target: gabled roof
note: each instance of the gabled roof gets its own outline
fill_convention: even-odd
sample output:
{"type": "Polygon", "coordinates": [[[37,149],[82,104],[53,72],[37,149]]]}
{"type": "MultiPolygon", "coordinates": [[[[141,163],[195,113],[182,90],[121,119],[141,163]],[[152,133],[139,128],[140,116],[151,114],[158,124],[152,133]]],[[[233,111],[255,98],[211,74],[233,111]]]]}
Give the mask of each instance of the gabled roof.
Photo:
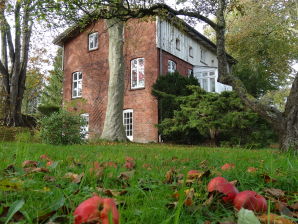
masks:
{"type": "MultiPolygon", "coordinates": [[[[190,36],[196,40],[205,47],[211,51],[216,54],[216,49],[217,47],[215,43],[214,43],[198,31],[192,27],[183,20],[174,15],[170,15],[170,17],[175,17],[177,19],[173,20],[170,18],[168,20],[175,24],[180,26],[182,25],[184,29],[190,36]]],[[[74,25],[70,27],[63,32],[54,39],[53,42],[55,45],[62,46],[67,41],[81,33],[81,32],[85,30],[78,24],[74,24],[74,25]]],[[[227,54],[227,58],[230,64],[231,63],[235,65],[236,61],[231,55],[227,54]]],[[[91,19],[88,25],[92,23],[91,19]]]]}

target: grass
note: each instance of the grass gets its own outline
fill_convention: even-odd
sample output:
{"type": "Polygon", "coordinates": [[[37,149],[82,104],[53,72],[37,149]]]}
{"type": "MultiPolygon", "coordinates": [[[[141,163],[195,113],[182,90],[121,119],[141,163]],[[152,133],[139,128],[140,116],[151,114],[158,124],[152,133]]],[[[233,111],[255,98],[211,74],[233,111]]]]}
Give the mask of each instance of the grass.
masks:
{"type": "MultiPolygon", "coordinates": [[[[125,188],[127,194],[115,197],[119,204],[120,220],[122,224],[193,223],[203,223],[207,220],[215,223],[227,220],[236,221],[235,212],[231,207],[221,203],[214,203],[210,205],[202,205],[208,197],[206,187],[209,180],[213,177],[221,175],[231,181],[237,179],[239,183],[238,190],[253,190],[263,194],[264,188],[278,188],[286,192],[290,204],[298,200],[297,190],[298,182],[298,158],[290,154],[281,154],[277,150],[267,149],[253,150],[222,148],[210,148],[149,144],[115,144],[63,146],[55,146],[39,144],[11,143],[0,143],[0,215],[2,206],[10,206],[18,200],[24,200],[25,204],[20,210],[26,217],[21,223],[38,223],[37,217],[43,219],[42,215],[47,215],[57,220],[62,219],[61,223],[73,223],[72,213],[79,203],[96,193],[103,195],[98,188],[112,189],[120,191],[125,188]],[[171,168],[175,169],[178,173],[185,174],[191,169],[210,170],[212,175],[191,186],[195,190],[195,194],[192,206],[183,206],[183,191],[191,187],[184,184],[179,185],[175,182],[170,184],[165,183],[165,175],[171,168]],[[50,174],[38,173],[26,174],[21,167],[24,160],[33,160],[40,161],[41,154],[46,154],[53,160],[57,162],[50,169],[50,174]],[[136,164],[135,173],[127,182],[119,180],[118,176],[122,172],[127,171],[123,165],[127,156],[135,158],[136,164]],[[89,171],[94,161],[102,162],[111,161],[118,163],[118,168],[109,167],[104,170],[103,176],[99,177],[92,175],[89,171]],[[80,183],[75,183],[64,177],[67,172],[79,174],[85,174],[80,183]],[[172,196],[176,189],[180,194],[180,199],[177,208],[168,208],[168,204],[177,201],[172,196]],[[220,167],[226,163],[234,163],[237,168],[223,172],[220,167]],[[17,171],[9,175],[3,170],[12,163],[17,171]],[[261,174],[265,174],[277,180],[274,182],[265,182],[261,174]],[[54,182],[44,181],[44,175],[49,175],[55,178],[54,182]],[[249,167],[259,168],[256,173],[249,173],[245,170],[249,167]],[[206,161],[206,166],[202,167],[201,161],[206,161]]],[[[38,166],[46,166],[42,162],[38,166]]]]}

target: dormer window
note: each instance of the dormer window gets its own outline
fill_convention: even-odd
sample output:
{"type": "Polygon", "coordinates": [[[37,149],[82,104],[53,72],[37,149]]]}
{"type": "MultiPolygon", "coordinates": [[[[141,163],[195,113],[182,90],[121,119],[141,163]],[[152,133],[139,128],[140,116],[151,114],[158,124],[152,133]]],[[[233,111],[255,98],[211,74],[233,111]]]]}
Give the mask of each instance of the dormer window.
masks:
{"type": "Polygon", "coordinates": [[[181,47],[180,44],[181,46],[180,39],[178,38],[176,38],[176,49],[180,51],[181,47]]]}
{"type": "Polygon", "coordinates": [[[193,49],[190,45],[189,50],[189,57],[193,57],[193,49]]]}
{"type": "Polygon", "coordinates": [[[98,49],[98,32],[94,32],[94,33],[89,34],[89,42],[88,40],[89,51],[98,49]]]}

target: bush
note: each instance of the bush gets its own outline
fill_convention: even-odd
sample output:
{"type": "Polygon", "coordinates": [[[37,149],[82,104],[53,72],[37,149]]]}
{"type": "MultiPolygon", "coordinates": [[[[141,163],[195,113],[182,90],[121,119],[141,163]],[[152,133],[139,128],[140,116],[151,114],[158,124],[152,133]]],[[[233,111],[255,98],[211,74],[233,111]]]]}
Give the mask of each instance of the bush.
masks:
{"type": "Polygon", "coordinates": [[[40,124],[41,122],[41,131],[40,133],[42,141],[45,143],[57,145],[78,144],[83,143],[84,139],[84,135],[81,131],[81,127],[84,126],[84,120],[79,116],[66,111],[60,110],[62,111],[52,113],[50,116],[42,118],[40,124]]]}
{"type": "Polygon", "coordinates": [[[38,110],[42,115],[46,116],[50,116],[52,113],[57,112],[60,110],[60,107],[55,105],[40,105],[39,107],[38,105],[38,110]]]}
{"type": "Polygon", "coordinates": [[[21,142],[26,143],[33,142],[33,138],[32,134],[29,130],[25,130],[27,131],[20,132],[16,134],[15,139],[17,142],[21,142]]]}

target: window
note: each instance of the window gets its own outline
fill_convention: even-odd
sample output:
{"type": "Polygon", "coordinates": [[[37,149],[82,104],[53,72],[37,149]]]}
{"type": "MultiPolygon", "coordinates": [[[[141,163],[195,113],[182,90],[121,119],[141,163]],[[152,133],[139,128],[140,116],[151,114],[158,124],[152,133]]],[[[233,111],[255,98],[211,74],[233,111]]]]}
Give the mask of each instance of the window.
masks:
{"type": "Polygon", "coordinates": [[[138,58],[131,61],[131,88],[133,89],[140,88],[144,88],[145,86],[145,82],[144,65],[144,58],[138,58]]]}
{"type": "Polygon", "coordinates": [[[193,76],[193,70],[192,69],[188,69],[188,75],[187,73],[188,77],[193,76]]]}
{"type": "Polygon", "coordinates": [[[192,57],[193,57],[193,49],[190,45],[189,50],[189,56],[192,57]]]}
{"type": "Polygon", "coordinates": [[[82,96],[82,73],[80,72],[74,72],[72,76],[73,80],[72,78],[72,98],[77,98],[82,96]]]}
{"type": "Polygon", "coordinates": [[[202,48],[201,49],[201,54],[200,61],[204,63],[206,62],[206,50],[202,48]]]}
{"type": "Polygon", "coordinates": [[[216,88],[215,86],[216,82],[216,78],[215,73],[214,71],[203,71],[205,72],[200,72],[195,75],[195,76],[199,81],[201,88],[208,92],[215,92],[216,88]]]}
{"type": "Polygon", "coordinates": [[[89,34],[89,40],[88,44],[89,48],[89,51],[92,50],[98,49],[98,32],[93,33],[89,34]]]}
{"type": "Polygon", "coordinates": [[[180,51],[180,43],[181,45],[180,40],[179,38],[176,38],[176,49],[180,51]]]}
{"type": "Polygon", "coordinates": [[[174,61],[170,60],[168,60],[168,72],[170,73],[174,73],[176,70],[176,63],[174,61]]]}
{"type": "Polygon", "coordinates": [[[80,115],[82,119],[86,122],[84,126],[81,126],[81,134],[83,134],[86,140],[87,138],[88,140],[89,134],[89,114],[87,113],[82,114],[80,115]]]}
{"type": "Polygon", "coordinates": [[[123,111],[123,123],[126,135],[129,140],[133,141],[133,111],[132,109],[128,109],[123,111]]]}

